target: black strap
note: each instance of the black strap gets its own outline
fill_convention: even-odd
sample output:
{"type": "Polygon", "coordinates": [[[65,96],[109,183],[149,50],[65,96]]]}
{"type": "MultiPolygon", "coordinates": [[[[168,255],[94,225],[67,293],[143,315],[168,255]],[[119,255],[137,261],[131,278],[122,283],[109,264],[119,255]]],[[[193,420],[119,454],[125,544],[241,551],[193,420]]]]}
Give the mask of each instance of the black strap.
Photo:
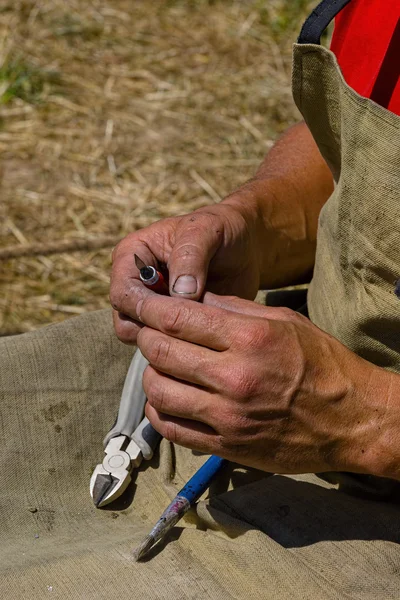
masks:
{"type": "Polygon", "coordinates": [[[329,24],[334,18],[351,0],[323,0],[312,12],[303,25],[298,41],[299,44],[320,44],[321,35],[329,24]]]}

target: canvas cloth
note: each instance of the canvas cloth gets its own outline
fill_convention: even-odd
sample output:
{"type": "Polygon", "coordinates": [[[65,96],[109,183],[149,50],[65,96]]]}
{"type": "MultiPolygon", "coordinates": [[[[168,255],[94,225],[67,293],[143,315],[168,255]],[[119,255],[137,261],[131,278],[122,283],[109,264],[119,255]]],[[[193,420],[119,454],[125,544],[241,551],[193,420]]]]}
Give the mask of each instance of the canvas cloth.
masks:
{"type": "Polygon", "coordinates": [[[95,508],[89,495],[89,479],[94,466],[103,457],[102,439],[114,421],[124,379],[133,351],[116,340],[109,311],[99,311],[30,333],[0,340],[1,437],[0,552],[0,598],[13,600],[54,599],[110,600],[131,599],[255,599],[399,599],[399,542],[400,509],[396,504],[348,496],[313,475],[288,477],[247,470],[231,464],[211,487],[211,499],[200,503],[194,513],[176,526],[163,545],[144,563],[132,563],[131,550],[147,533],[175,493],[205,459],[165,441],[151,463],[144,464],[123,503],[102,511],[95,508]]]}
{"type": "MultiPolygon", "coordinates": [[[[314,600],[332,599],[392,600],[400,598],[399,556],[400,510],[398,503],[377,497],[345,494],[315,475],[283,476],[267,474],[229,465],[211,486],[210,493],[170,534],[165,542],[143,563],[132,563],[131,550],[150,529],[172,497],[206,458],[164,442],[151,463],[143,465],[122,504],[109,506],[109,510],[95,510],[89,495],[89,479],[94,466],[102,459],[102,439],[114,421],[124,379],[133,351],[116,341],[109,311],[100,311],[31,333],[0,341],[0,429],[2,490],[0,496],[0,597],[21,600],[48,598],[93,600],[148,599],[221,599],[314,600]]],[[[295,93],[313,131],[320,130],[342,110],[343,85],[334,61],[318,48],[296,48],[294,72],[295,93]],[[325,84],[312,107],[305,101],[304,93],[312,93],[306,81],[315,72],[325,84]],[[302,78],[306,85],[295,88],[302,78]]],[[[325,154],[338,180],[337,189],[346,190],[345,182],[339,178],[340,146],[347,147],[343,136],[352,123],[349,115],[346,130],[328,132],[325,154]]],[[[320,299],[326,309],[318,311],[316,283],[323,281],[317,272],[312,295],[312,315],[320,324],[323,317],[325,328],[336,327],[340,335],[348,335],[337,322],[339,305],[332,308],[323,294],[320,299]]],[[[387,281],[383,276],[383,286],[368,287],[369,293],[376,292],[375,302],[384,307],[383,325],[394,316],[387,281]]],[[[350,94],[344,105],[357,116],[363,107],[359,128],[376,109],[350,94]]],[[[384,160],[378,155],[380,168],[387,166],[382,182],[393,195],[397,173],[388,150],[384,160]]],[[[355,153],[366,153],[367,171],[375,159],[373,140],[364,132],[355,153]]],[[[391,345],[387,353],[381,336],[372,356],[390,361],[386,366],[397,367],[391,345]]],[[[327,206],[324,219],[335,232],[335,211],[327,206]]],[[[348,297],[329,283],[332,294],[357,303],[361,294],[348,297]]],[[[348,165],[346,173],[358,159],[345,153],[348,165]]],[[[358,333],[354,338],[358,350],[365,348],[358,333]]],[[[350,326],[348,302],[342,310],[350,326]]],[[[388,129],[390,143],[393,147],[393,127],[388,129]]],[[[382,139],[376,127],[372,137],[382,139]]],[[[390,202],[387,207],[393,212],[397,209],[390,202]]],[[[343,256],[340,244],[336,255],[343,256]]]]}

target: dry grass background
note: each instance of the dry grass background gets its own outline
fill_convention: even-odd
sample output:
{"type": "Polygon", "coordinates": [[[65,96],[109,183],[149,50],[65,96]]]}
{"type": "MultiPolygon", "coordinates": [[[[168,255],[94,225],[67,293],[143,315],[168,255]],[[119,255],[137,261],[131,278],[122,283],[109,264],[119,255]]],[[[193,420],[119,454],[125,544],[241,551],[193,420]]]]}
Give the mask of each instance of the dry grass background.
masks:
{"type": "MultiPolygon", "coordinates": [[[[0,247],[68,239],[84,240],[106,235],[117,238],[162,217],[183,213],[222,198],[252,175],[276,136],[298,118],[290,93],[291,47],[305,14],[315,2],[299,0],[0,0],[0,247]]],[[[101,250],[19,258],[1,262],[0,334],[29,331],[47,323],[108,305],[110,248],[101,250]]]]}

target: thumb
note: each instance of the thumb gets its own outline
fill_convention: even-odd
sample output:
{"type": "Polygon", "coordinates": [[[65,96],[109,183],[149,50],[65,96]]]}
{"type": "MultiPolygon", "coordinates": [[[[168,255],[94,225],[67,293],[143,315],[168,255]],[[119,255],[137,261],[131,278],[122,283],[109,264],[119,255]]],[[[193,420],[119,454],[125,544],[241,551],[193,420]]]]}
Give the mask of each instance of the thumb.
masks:
{"type": "Polygon", "coordinates": [[[175,241],[168,262],[170,286],[170,295],[183,297],[198,300],[204,292],[210,262],[223,241],[223,226],[220,220],[216,215],[209,213],[195,213],[182,218],[176,232],[175,241]]]}

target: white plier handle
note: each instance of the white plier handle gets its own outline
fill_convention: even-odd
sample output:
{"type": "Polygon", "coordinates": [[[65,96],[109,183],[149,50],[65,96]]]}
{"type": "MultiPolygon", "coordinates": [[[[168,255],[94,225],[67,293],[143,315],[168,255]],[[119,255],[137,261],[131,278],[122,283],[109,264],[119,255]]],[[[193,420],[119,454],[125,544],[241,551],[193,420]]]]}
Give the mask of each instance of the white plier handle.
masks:
{"type": "Polygon", "coordinates": [[[103,462],[97,465],[91,477],[90,484],[90,493],[96,506],[101,507],[111,502],[121,495],[130,483],[132,469],[139,467],[143,459],[150,460],[161,438],[160,434],[153,428],[147,418],[143,418],[146,399],[142,384],[143,372],[149,363],[143,356],[139,350],[137,350],[130,365],[124,384],[116,423],[108,433],[103,442],[105,450],[105,456],[103,462]]]}

